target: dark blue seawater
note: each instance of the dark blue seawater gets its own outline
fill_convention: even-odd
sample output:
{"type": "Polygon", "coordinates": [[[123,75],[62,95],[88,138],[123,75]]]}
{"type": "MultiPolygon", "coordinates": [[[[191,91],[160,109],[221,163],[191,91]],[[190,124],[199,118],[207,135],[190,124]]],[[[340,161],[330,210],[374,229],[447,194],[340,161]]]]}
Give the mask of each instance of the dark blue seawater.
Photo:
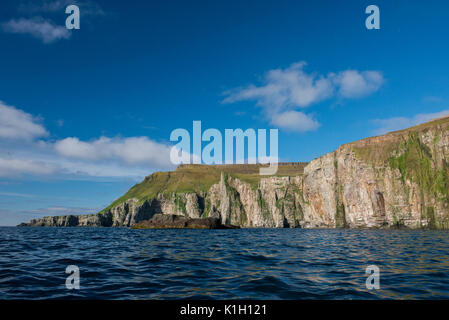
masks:
{"type": "Polygon", "coordinates": [[[0,232],[0,299],[184,299],[188,298],[239,299],[449,299],[449,233],[442,231],[400,231],[265,229],[219,230],[135,230],[124,228],[25,228],[1,227],[0,232]],[[380,269],[380,290],[367,290],[365,284],[366,279],[365,270],[367,265],[377,265],[380,269]],[[65,270],[68,265],[77,265],[80,269],[80,290],[68,290],[65,286],[66,275],[65,270]]]}

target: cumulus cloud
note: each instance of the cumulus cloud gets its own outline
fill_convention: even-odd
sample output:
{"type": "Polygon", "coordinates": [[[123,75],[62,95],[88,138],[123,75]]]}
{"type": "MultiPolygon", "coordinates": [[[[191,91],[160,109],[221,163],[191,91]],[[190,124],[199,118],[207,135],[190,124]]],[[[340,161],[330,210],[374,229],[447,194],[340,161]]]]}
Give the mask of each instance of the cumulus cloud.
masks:
{"type": "Polygon", "coordinates": [[[67,30],[64,23],[64,18],[61,21],[61,17],[67,17],[65,10],[69,5],[76,5],[79,7],[84,23],[88,23],[93,19],[86,19],[86,17],[93,17],[104,16],[106,13],[99,4],[91,0],[37,0],[20,3],[17,7],[17,11],[23,16],[21,18],[13,19],[1,24],[4,32],[18,34],[28,34],[38,39],[47,44],[55,42],[64,39],[69,39],[71,36],[71,31],[67,30]],[[55,24],[53,21],[60,21],[55,24]],[[42,16],[46,16],[45,20],[42,16]],[[48,19],[49,16],[52,20],[48,19]]]}
{"type": "Polygon", "coordinates": [[[345,98],[359,98],[370,94],[376,91],[380,88],[384,81],[382,74],[376,71],[368,71],[360,72],[356,70],[349,70],[338,73],[334,78],[334,82],[338,88],[339,95],[345,98]]]}
{"type": "Polygon", "coordinates": [[[79,147],[76,142],[90,144],[75,138],[71,138],[50,142],[38,142],[23,144],[10,152],[11,148],[0,144],[0,154],[9,154],[0,158],[0,177],[7,177],[16,178],[29,175],[44,175],[61,178],[87,177],[96,178],[104,177],[115,178],[132,178],[138,180],[156,170],[166,170],[176,168],[171,162],[168,154],[169,146],[152,141],[145,137],[147,144],[141,145],[142,149],[132,151],[142,153],[142,155],[128,155],[124,153],[137,146],[130,146],[125,142],[117,142],[134,138],[123,139],[119,138],[112,139],[104,138],[102,140],[110,140],[123,145],[123,155],[117,150],[108,150],[108,148],[114,149],[115,147],[108,145],[104,146],[94,145],[102,150],[95,150],[95,154],[83,153],[83,149],[91,152],[91,148],[84,149],[79,147]],[[153,145],[153,149],[146,149],[153,145]]]}
{"type": "MultiPolygon", "coordinates": [[[[147,155],[144,160],[108,151],[106,147],[95,144],[96,148],[103,148],[103,150],[95,150],[94,154],[90,153],[90,148],[83,154],[83,149],[69,141],[79,141],[82,146],[83,142],[76,138],[65,139],[54,141],[43,140],[19,141],[0,138],[0,177],[18,178],[31,175],[49,176],[61,179],[83,178],[99,178],[103,177],[114,178],[130,178],[138,180],[155,170],[173,169],[175,165],[171,164],[168,154],[165,159],[161,151],[153,157],[147,155]]],[[[153,148],[152,151],[163,150],[168,150],[169,146],[144,138],[160,148],[153,148]]],[[[100,138],[92,141],[103,140],[120,141],[134,138],[100,138]]],[[[150,143],[142,146],[139,152],[146,153],[150,143]]],[[[123,148],[125,152],[131,148],[123,148]]]]}
{"type": "Polygon", "coordinates": [[[146,137],[114,138],[102,137],[88,142],[82,141],[75,137],[71,137],[55,142],[55,148],[60,155],[71,158],[90,160],[95,160],[118,159],[128,164],[149,164],[162,166],[166,164],[169,157],[170,149],[168,146],[152,141],[146,137]]]}
{"type": "Polygon", "coordinates": [[[318,122],[308,115],[304,114],[303,112],[295,111],[287,111],[277,114],[273,115],[271,122],[275,126],[277,126],[292,131],[302,132],[316,130],[320,126],[319,122],[318,122]]]}
{"type": "Polygon", "coordinates": [[[71,34],[69,30],[67,30],[65,26],[61,25],[54,25],[51,21],[38,17],[33,18],[29,19],[22,18],[18,19],[13,19],[7,22],[3,23],[3,30],[8,33],[25,34],[29,34],[36,38],[40,39],[45,43],[51,43],[61,39],[66,39],[70,38],[71,34]]]}
{"type": "Polygon", "coordinates": [[[323,100],[329,97],[333,94],[334,88],[332,81],[328,78],[304,72],[305,62],[299,62],[292,65],[286,69],[276,69],[268,71],[264,78],[264,85],[258,86],[252,84],[246,87],[232,90],[224,93],[228,96],[223,101],[223,103],[232,103],[245,100],[255,100],[259,106],[277,109],[281,109],[287,107],[306,107],[313,103],[323,100]]]}
{"type": "Polygon", "coordinates": [[[385,119],[376,119],[372,122],[379,127],[373,131],[374,134],[379,135],[389,132],[403,129],[427,122],[431,120],[447,116],[449,116],[449,110],[445,110],[438,112],[434,113],[420,114],[410,117],[396,117],[385,119]]]}
{"type": "Polygon", "coordinates": [[[225,97],[222,102],[226,104],[250,100],[255,101],[258,106],[262,107],[265,116],[271,123],[290,130],[303,131],[315,130],[320,124],[307,114],[294,110],[300,108],[304,108],[333,97],[348,98],[361,98],[379,90],[384,81],[382,74],[377,71],[367,71],[347,70],[336,73],[322,74],[304,72],[306,62],[297,62],[285,69],[276,69],[268,71],[263,77],[261,85],[251,84],[247,86],[230,90],[224,93],[225,97]],[[295,125],[301,125],[301,128],[296,128],[295,125]]]}
{"type": "Polygon", "coordinates": [[[44,139],[49,134],[37,118],[17,108],[0,103],[0,177],[19,177],[25,175],[48,175],[62,177],[84,176],[91,177],[140,178],[155,170],[173,169],[175,165],[170,162],[170,146],[153,140],[147,137],[101,137],[87,141],[83,141],[76,137],[70,137],[55,141],[44,139]]]}
{"type": "Polygon", "coordinates": [[[12,139],[16,139],[31,140],[35,138],[46,136],[49,135],[47,131],[40,123],[38,119],[30,114],[23,111],[12,106],[9,106],[0,101],[0,138],[12,139]]]}

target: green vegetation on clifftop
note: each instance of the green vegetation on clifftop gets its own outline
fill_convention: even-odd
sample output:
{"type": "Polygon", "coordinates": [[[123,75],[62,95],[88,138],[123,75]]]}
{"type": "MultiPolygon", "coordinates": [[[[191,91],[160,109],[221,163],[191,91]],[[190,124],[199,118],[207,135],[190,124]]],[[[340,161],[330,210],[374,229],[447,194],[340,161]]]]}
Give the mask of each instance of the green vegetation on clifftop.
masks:
{"type": "MultiPolygon", "coordinates": [[[[169,195],[173,193],[198,193],[207,192],[213,184],[219,183],[222,171],[223,172],[250,184],[253,188],[257,188],[259,182],[261,178],[268,177],[259,175],[259,168],[263,165],[255,164],[240,164],[236,165],[181,165],[175,171],[167,172],[156,172],[147,177],[140,183],[134,186],[124,195],[100,212],[105,212],[114,207],[130,199],[135,198],[141,203],[154,199],[159,194],[169,195]]],[[[286,164],[280,163],[278,169],[276,176],[296,176],[302,174],[306,163],[290,163],[286,164]]]]}

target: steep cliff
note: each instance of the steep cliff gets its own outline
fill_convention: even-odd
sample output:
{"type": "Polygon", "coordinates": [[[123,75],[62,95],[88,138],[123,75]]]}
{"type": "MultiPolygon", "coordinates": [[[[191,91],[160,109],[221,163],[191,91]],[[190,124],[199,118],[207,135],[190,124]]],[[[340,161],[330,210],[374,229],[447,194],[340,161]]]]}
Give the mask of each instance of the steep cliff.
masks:
{"type": "Polygon", "coordinates": [[[364,228],[385,228],[398,227],[421,228],[449,228],[449,117],[404,130],[343,145],[335,151],[313,160],[309,163],[281,164],[276,175],[267,177],[258,175],[258,165],[232,165],[214,166],[194,165],[182,166],[172,172],[157,172],[148,177],[141,183],[133,187],[122,197],[98,214],[82,216],[48,217],[31,221],[29,225],[36,226],[131,226],[143,220],[147,220],[157,213],[184,215],[191,218],[217,217],[224,223],[245,227],[364,228]]]}

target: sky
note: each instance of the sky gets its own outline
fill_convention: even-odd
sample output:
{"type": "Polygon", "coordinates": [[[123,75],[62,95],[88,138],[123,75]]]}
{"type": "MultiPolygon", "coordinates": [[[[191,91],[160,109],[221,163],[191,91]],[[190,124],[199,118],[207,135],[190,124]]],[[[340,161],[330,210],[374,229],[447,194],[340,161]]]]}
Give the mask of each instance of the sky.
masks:
{"type": "Polygon", "coordinates": [[[281,161],[308,161],[338,148],[341,144],[411,126],[449,113],[449,40],[449,3],[445,1],[380,0],[368,1],[251,1],[214,1],[22,0],[3,0],[0,9],[0,225],[13,225],[46,215],[96,213],[154,171],[172,170],[174,166],[169,159],[171,131],[181,127],[191,132],[193,121],[201,121],[203,129],[279,129],[279,156],[281,161]],[[74,3],[80,7],[80,30],[67,30],[65,7],[74,3]],[[380,9],[380,29],[367,29],[365,8],[373,3],[380,9]]]}

